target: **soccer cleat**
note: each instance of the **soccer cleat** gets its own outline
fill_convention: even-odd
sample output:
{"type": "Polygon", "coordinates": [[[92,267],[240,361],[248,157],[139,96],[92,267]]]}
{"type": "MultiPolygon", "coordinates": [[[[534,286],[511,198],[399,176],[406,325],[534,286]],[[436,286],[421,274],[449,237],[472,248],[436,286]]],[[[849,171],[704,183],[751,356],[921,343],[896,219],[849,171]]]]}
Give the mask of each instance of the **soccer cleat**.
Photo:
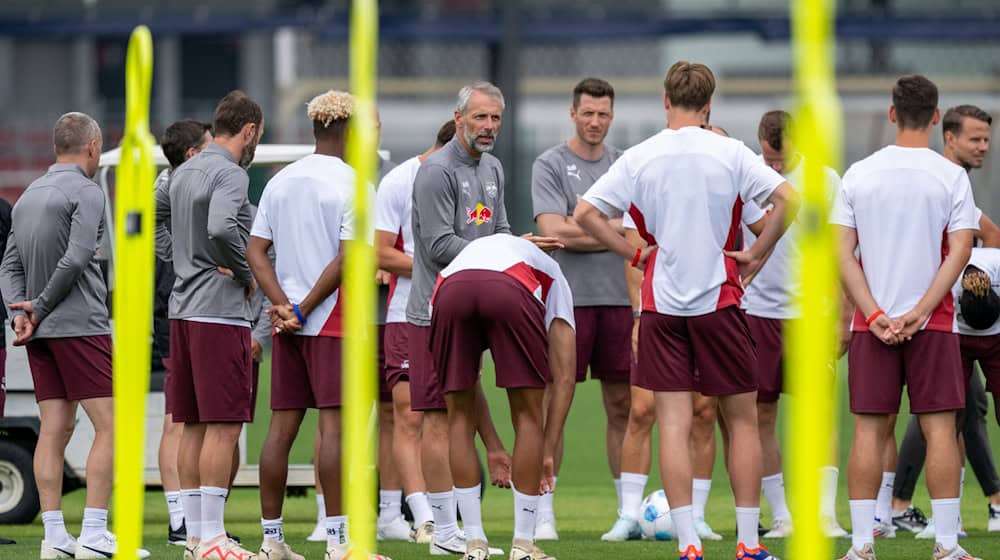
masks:
{"type": "Polygon", "coordinates": [[[175,529],[168,523],[168,534],[167,545],[183,546],[187,544],[187,540],[186,521],[183,520],[179,528],[175,529]]]}
{"type": "Polygon", "coordinates": [[[919,532],[915,536],[916,539],[925,539],[927,540],[936,538],[936,531],[935,529],[934,518],[929,518],[926,526],[919,532]]]}
{"type": "Polygon", "coordinates": [[[981,558],[975,557],[966,551],[961,546],[957,546],[953,549],[949,551],[945,550],[940,543],[936,543],[934,549],[932,557],[933,560],[982,560],[981,558]]]}
{"type": "Polygon", "coordinates": [[[878,538],[896,538],[896,527],[890,522],[886,522],[876,518],[873,529],[873,537],[878,538]]]}
{"type": "Polygon", "coordinates": [[[311,533],[306,540],[310,542],[326,542],[327,538],[325,523],[319,521],[315,526],[311,533]]]}
{"type": "Polygon", "coordinates": [[[417,527],[413,527],[410,534],[410,540],[419,544],[429,544],[433,538],[434,532],[434,525],[433,521],[428,521],[417,527]]]}
{"type": "Polygon", "coordinates": [[[486,540],[480,539],[468,539],[466,543],[466,550],[463,560],[488,560],[490,557],[490,549],[486,540]]]}
{"type": "Polygon", "coordinates": [[[377,540],[382,541],[403,541],[410,542],[412,529],[409,524],[401,514],[400,516],[387,523],[377,522],[377,540]]]}
{"type": "Polygon", "coordinates": [[[703,517],[699,517],[694,520],[694,525],[696,532],[701,539],[717,541],[723,540],[722,536],[714,532],[712,528],[707,523],[703,517]]]}
{"type": "MultiPolygon", "coordinates": [[[[329,545],[324,556],[324,560],[361,560],[352,555],[352,550],[350,545],[329,545]]],[[[387,556],[373,553],[368,555],[368,560],[392,560],[387,556]]]]}
{"type": "Polygon", "coordinates": [[[766,533],[768,533],[770,529],[764,527],[759,521],[757,530],[758,534],[759,537],[763,537],[766,533]]]}
{"type": "Polygon", "coordinates": [[[198,550],[200,546],[200,541],[189,540],[185,545],[183,556],[183,560],[196,560],[199,558],[198,554],[198,550]]]}
{"type": "MultiPolygon", "coordinates": [[[[740,542],[737,547],[736,556],[736,560],[780,560],[770,554],[763,544],[759,544],[755,549],[748,549],[744,543],[740,542]]],[[[772,526],[772,531],[774,530],[772,526]]]]}
{"type": "Polygon", "coordinates": [[[793,529],[791,520],[785,519],[775,519],[772,524],[771,530],[764,535],[764,538],[786,538],[792,535],[793,529]]]}
{"type": "MultiPolygon", "coordinates": [[[[430,555],[466,555],[467,551],[467,542],[464,533],[458,532],[451,538],[446,541],[442,542],[432,539],[429,545],[430,555]]],[[[497,555],[503,555],[503,550],[498,548],[488,547],[488,554],[497,555]]]]}
{"type": "Polygon", "coordinates": [[[1000,531],[1000,506],[995,506],[991,504],[988,507],[988,524],[987,528],[988,532],[995,532],[1000,531]]]}
{"type": "Polygon", "coordinates": [[[901,512],[892,514],[892,523],[897,529],[916,533],[921,531],[927,526],[928,522],[927,518],[921,510],[911,505],[901,512]]]}
{"type": "Polygon", "coordinates": [[[556,560],[555,558],[547,554],[543,551],[530,540],[514,539],[509,556],[509,560],[556,560]]]}
{"type": "Polygon", "coordinates": [[[839,525],[839,523],[835,517],[823,516],[821,519],[821,529],[826,536],[830,538],[844,538],[849,536],[848,532],[839,525]]]}
{"type": "Polygon", "coordinates": [[[69,543],[56,546],[51,544],[45,540],[41,540],[40,555],[40,560],[51,560],[67,558],[74,558],[76,550],[76,541],[70,537],[71,539],[69,543]]]}
{"type": "Polygon", "coordinates": [[[270,539],[265,539],[259,550],[258,555],[258,560],[304,560],[303,556],[294,552],[285,541],[280,542],[270,539]]]}
{"type": "MultiPolygon", "coordinates": [[[[85,544],[79,541],[76,542],[76,548],[74,557],[77,559],[102,559],[114,557],[117,553],[117,546],[116,537],[111,533],[106,531],[97,541],[85,544]]],[[[147,550],[139,548],[136,552],[136,558],[141,559],[149,558],[150,554],[147,550]]]]}
{"type": "Polygon", "coordinates": [[[611,529],[601,537],[601,541],[618,542],[633,540],[640,540],[642,536],[641,530],[637,520],[621,513],[611,529]]]}
{"type": "Polygon", "coordinates": [[[550,518],[536,522],[534,537],[534,541],[558,541],[559,539],[555,524],[555,518],[550,518]]]}
{"type": "Polygon", "coordinates": [[[876,560],[875,552],[872,544],[868,543],[859,551],[852,546],[847,553],[839,560],[876,560]]]}
{"type": "Polygon", "coordinates": [[[248,550],[242,548],[241,545],[232,539],[225,536],[221,536],[208,543],[201,543],[198,549],[197,556],[197,560],[256,560],[256,555],[248,550]]]}
{"type": "Polygon", "coordinates": [[[703,560],[703,550],[697,548],[693,545],[689,545],[680,555],[679,560],[703,560]]]}

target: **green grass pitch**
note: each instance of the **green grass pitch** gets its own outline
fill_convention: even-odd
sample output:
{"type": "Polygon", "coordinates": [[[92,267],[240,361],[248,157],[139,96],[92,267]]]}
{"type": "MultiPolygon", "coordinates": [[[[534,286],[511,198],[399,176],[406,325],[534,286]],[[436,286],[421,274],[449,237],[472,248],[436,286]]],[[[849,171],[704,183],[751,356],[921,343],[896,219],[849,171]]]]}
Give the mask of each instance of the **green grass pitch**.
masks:
{"type": "MultiPolygon", "coordinates": [[[[616,516],[616,501],[604,450],[604,419],[597,382],[579,384],[566,432],[566,457],[555,502],[561,541],[543,544],[546,551],[562,560],[647,559],[675,558],[675,543],[663,542],[602,543],[599,536],[610,527],[616,516]]],[[[720,449],[706,520],[725,538],[723,542],[705,542],[706,558],[734,558],[735,543],[735,516],[720,449]]],[[[969,538],[962,541],[963,546],[984,559],[1000,559],[1000,537],[986,533],[986,503],[970,469],[962,511],[969,538]]],[[[315,502],[310,491],[309,498],[288,497],[284,514],[286,536],[294,548],[309,559],[322,559],[325,545],[304,542],[315,520],[315,502]]],[[[234,490],[227,508],[227,530],[242,537],[249,549],[260,544],[259,497],[255,489],[234,490]]],[[[508,549],[513,525],[512,500],[510,491],[488,488],[483,504],[485,526],[492,545],[508,549]]],[[[146,496],[145,545],[155,558],[181,559],[182,549],[165,545],[167,515],[161,492],[149,491],[146,496]]],[[[1,560],[27,560],[37,558],[42,529],[39,519],[30,525],[0,527],[0,535],[17,539],[18,544],[0,547],[1,560]]],[[[910,534],[899,533],[898,538],[876,542],[880,560],[909,560],[930,557],[930,542],[914,540],[910,534]]],[[[268,379],[266,368],[262,373],[258,415],[248,440],[248,458],[257,458],[267,425],[268,379]]],[[[495,421],[509,449],[513,445],[507,403],[502,392],[492,386],[492,371],[484,373],[495,421]]],[[[426,546],[403,543],[382,543],[378,549],[396,560],[430,559],[426,546]]],[[[82,517],[84,491],[75,491],[64,498],[64,510],[69,530],[77,535],[82,517]]],[[[293,453],[292,462],[309,461],[315,416],[308,416],[293,453]]],[[[846,457],[852,423],[844,405],[840,420],[842,457],[846,457]]],[[[846,473],[842,473],[839,506],[839,522],[849,529],[846,490],[846,473]]],[[[929,500],[922,482],[917,492],[917,505],[929,514],[929,500]]],[[[766,541],[770,550],[781,557],[785,547],[783,541],[766,541]]],[[[655,462],[647,493],[661,487],[655,462]]],[[[993,449],[1000,449],[1000,435],[990,416],[993,449]]],[[[834,554],[842,554],[849,545],[845,539],[834,543],[834,554]]],[[[906,418],[902,415],[896,432],[901,438],[906,418]]],[[[769,516],[765,505],[762,517],[767,524],[769,516]]],[[[794,560],[827,560],[818,557],[794,560]]]]}

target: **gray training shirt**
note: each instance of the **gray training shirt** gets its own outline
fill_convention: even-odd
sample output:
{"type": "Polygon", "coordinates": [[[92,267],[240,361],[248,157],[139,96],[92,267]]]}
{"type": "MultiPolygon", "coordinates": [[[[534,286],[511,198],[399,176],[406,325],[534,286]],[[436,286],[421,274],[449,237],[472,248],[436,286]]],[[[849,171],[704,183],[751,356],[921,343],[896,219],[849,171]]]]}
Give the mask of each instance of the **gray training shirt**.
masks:
{"type": "Polygon", "coordinates": [[[412,223],[414,246],[412,285],[406,311],[407,320],[414,325],[425,326],[430,324],[429,302],[439,273],[472,240],[494,234],[511,232],[504,203],[504,177],[502,167],[498,159],[490,154],[482,154],[479,159],[473,158],[456,137],[423,161],[415,178],[413,190],[412,223]]]}
{"type": "MultiPolygon", "coordinates": [[[[593,161],[580,158],[564,143],[547,150],[534,161],[532,172],[532,196],[535,219],[541,214],[554,214],[562,216],[572,216],[578,201],[622,153],[619,149],[607,145],[601,159],[593,161]]],[[[610,251],[590,252],[577,252],[562,248],[551,255],[559,264],[570,285],[575,307],[606,306],[627,306],[631,305],[625,281],[624,264],[622,257],[610,251]]]]}
{"type": "Polygon", "coordinates": [[[95,255],[101,242],[105,226],[104,214],[106,201],[103,191],[77,165],[56,163],[50,167],[47,174],[31,183],[14,206],[12,227],[0,270],[0,290],[7,304],[29,300],[40,321],[33,338],[58,338],[103,335],[110,334],[107,301],[107,288],[95,255]]]}
{"type": "Polygon", "coordinates": [[[169,315],[171,319],[210,318],[251,321],[255,318],[244,289],[252,283],[252,275],[245,256],[252,220],[252,215],[248,197],[249,177],[227,150],[214,143],[172,171],[166,198],[157,190],[157,224],[161,225],[169,221],[172,244],[172,260],[176,277],[170,300],[169,315]],[[218,266],[232,270],[233,278],[218,271],[218,266]]]}

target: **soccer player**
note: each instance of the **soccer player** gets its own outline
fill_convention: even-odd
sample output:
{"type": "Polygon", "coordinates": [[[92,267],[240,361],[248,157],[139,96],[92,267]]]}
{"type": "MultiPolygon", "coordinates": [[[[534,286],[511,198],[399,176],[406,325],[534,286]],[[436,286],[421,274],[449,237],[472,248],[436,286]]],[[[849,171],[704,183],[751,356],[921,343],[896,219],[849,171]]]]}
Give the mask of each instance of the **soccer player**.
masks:
{"type": "MultiPolygon", "coordinates": [[[[166,401],[163,426],[158,454],[158,465],[169,517],[167,544],[182,546],[186,544],[187,534],[184,520],[177,466],[177,457],[183,428],[182,424],[173,422],[168,400],[166,401]]],[[[156,240],[153,355],[155,369],[165,369],[169,378],[169,299],[175,279],[172,264],[172,249],[169,229],[165,223],[160,223],[155,230],[156,240]]],[[[160,144],[169,164],[156,178],[156,196],[168,196],[168,185],[172,171],[205,148],[212,141],[211,124],[185,119],[171,124],[164,132],[160,144]]],[[[164,386],[170,381],[165,379],[164,386]]]]}
{"type": "MultiPolygon", "coordinates": [[[[621,508],[621,447],[629,411],[629,390],[631,309],[620,258],[582,230],[571,217],[578,200],[621,154],[620,150],[604,142],[613,120],[614,89],[606,80],[587,78],[575,85],[569,115],[576,133],[567,141],[547,150],[535,160],[532,171],[532,196],[536,224],[541,235],[559,238],[566,248],[553,254],[570,284],[573,293],[577,350],[577,382],[585,381],[589,367],[591,378],[599,380],[607,420],[605,437],[609,464],[621,508]]],[[[553,504],[554,492],[541,497],[534,539],[539,540],[558,540],[553,504]]],[[[555,453],[555,472],[558,477],[562,461],[562,446],[555,453]]],[[[621,230],[621,215],[612,219],[615,228],[621,230]]]]}
{"type": "MultiPolygon", "coordinates": [[[[477,485],[480,477],[474,442],[476,427],[476,386],[482,352],[489,348],[495,360],[497,385],[507,390],[515,434],[515,448],[513,460],[514,532],[509,560],[555,560],[533,544],[540,491],[549,491],[554,483],[551,471],[543,482],[543,462],[551,464],[575,390],[573,303],[570,288],[557,263],[529,240],[505,234],[497,234],[473,240],[442,270],[432,301],[431,345],[435,364],[448,405],[450,463],[456,486],[477,485]],[[543,411],[547,383],[551,383],[548,414],[543,411]]],[[[480,525],[478,536],[470,535],[466,560],[485,560],[490,554],[480,525]]],[[[467,527],[482,520],[463,518],[467,527]]]]}
{"type": "Polygon", "coordinates": [[[956,410],[964,408],[965,388],[959,344],[954,325],[952,287],[968,260],[977,223],[974,202],[968,176],[960,167],[928,149],[932,127],[940,121],[937,86],[923,76],[901,76],[893,90],[889,118],[897,127],[895,143],[852,165],[845,175],[830,220],[838,232],[842,280],[856,308],[849,351],[849,393],[855,424],[848,474],[853,541],[845,560],[874,559],[873,532],[882,456],[889,427],[888,415],[898,413],[903,382],[908,386],[911,412],[917,414],[928,448],[927,480],[936,527],[935,560],[973,558],[958,545],[960,456],[955,432],[956,410]]]}
{"type": "MultiPolygon", "coordinates": [[[[44,526],[39,558],[106,558],[117,552],[115,536],[107,530],[108,505],[113,483],[114,430],[112,388],[112,344],[107,303],[107,288],[95,255],[104,234],[106,196],[92,179],[98,168],[102,145],[102,132],[97,122],[86,114],[75,112],[63,114],[54,125],[53,139],[56,162],[45,175],[31,183],[13,207],[11,229],[0,271],[0,290],[11,313],[16,346],[25,345],[42,423],[34,453],[34,470],[44,526]],[[76,422],[77,405],[81,404],[96,430],[87,461],[87,495],[79,541],[66,531],[61,506],[64,452],[76,422]]],[[[141,558],[149,554],[139,550],[141,558]]]]}
{"type": "MultiPolygon", "coordinates": [[[[635,358],[631,370],[631,400],[628,423],[622,450],[622,503],[618,518],[610,531],[601,536],[604,541],[636,540],[642,537],[638,521],[651,463],[652,429],[656,418],[653,392],[639,386],[635,374],[635,358]]],[[[692,392],[693,415],[690,442],[692,457],[692,508],[695,530],[700,538],[708,540],[722,540],[722,536],[716,533],[705,520],[705,510],[711,489],[716,449],[717,398],[692,392]]],[[[639,319],[641,315],[640,290],[643,274],[627,260],[626,265],[626,277],[634,317],[631,338],[633,357],[637,358],[639,319]]],[[[623,217],[626,239],[638,250],[657,243],[645,228],[645,223],[637,225],[631,213],[638,211],[631,209],[623,217]]],[[[742,223],[752,231],[761,233],[764,223],[764,212],[754,204],[745,204],[742,209],[742,223]]],[[[703,127],[725,137],[729,135],[721,127],[704,124],[703,127]]]]}
{"type": "Polygon", "coordinates": [[[750,368],[756,357],[745,319],[738,307],[743,290],[741,280],[755,274],[786,227],[786,209],[795,210],[797,197],[789,185],[742,143],[704,129],[716,80],[707,66],[680,61],[671,66],[664,81],[668,128],[628,150],[585,195],[573,215],[585,230],[614,251],[646,270],[639,334],[638,385],[653,391],[660,430],[660,459],[663,482],[678,535],[678,549],[685,560],[702,558],[701,542],[695,530],[692,508],[692,464],[689,443],[693,413],[692,392],[717,396],[730,434],[729,471],[736,500],[737,556],[761,560],[772,558],[758,538],[761,456],[755,404],[757,383],[750,368]],[[633,204],[650,234],[656,238],[684,241],[636,250],[607,223],[606,216],[628,209],[633,204]],[[744,252],[738,243],[742,206],[746,201],[775,206],[756,243],[744,252]]]}
{"type": "MultiPolygon", "coordinates": [[[[793,224],[780,240],[759,273],[747,287],[742,303],[758,354],[756,365],[758,384],[757,400],[758,418],[763,454],[763,469],[762,490],[772,510],[772,526],[764,538],[785,538],[792,534],[792,523],[785,496],[780,447],[777,436],[778,401],[784,389],[783,360],[784,353],[783,334],[788,321],[799,317],[795,307],[799,286],[791,266],[798,258],[797,224],[793,224]]],[[[805,160],[786,136],[790,115],[783,111],[769,111],[762,116],[758,129],[758,139],[763,160],[773,169],[782,174],[786,181],[800,192],[804,185],[805,160]]],[[[838,524],[834,507],[838,470],[831,466],[825,468],[822,475],[824,480],[822,522],[825,533],[833,538],[848,535],[838,524]]],[[[840,179],[834,170],[823,167],[827,191],[832,199],[839,188],[840,179]]],[[[743,233],[748,244],[756,239],[754,232],[747,230],[743,233]]]]}
{"type": "MultiPolygon", "coordinates": [[[[475,82],[460,89],[454,114],[457,134],[444,147],[427,157],[418,169],[413,186],[412,224],[414,244],[412,284],[405,315],[411,326],[408,335],[411,410],[423,412],[421,435],[421,460],[435,522],[434,536],[429,546],[432,554],[465,554],[465,540],[458,530],[455,508],[456,501],[461,512],[465,535],[469,540],[486,541],[480,519],[481,483],[468,487],[454,487],[448,461],[448,429],[447,406],[430,351],[430,300],[438,273],[473,239],[497,233],[510,233],[504,201],[504,177],[501,163],[491,153],[500,127],[504,101],[500,89],[487,82],[475,82]]],[[[480,397],[478,425],[488,451],[502,450],[503,446],[492,427],[484,397],[480,397]]],[[[531,237],[534,242],[548,248],[559,248],[558,240],[542,237],[531,237]]]]}
{"type": "Polygon", "coordinates": [[[184,557],[205,560],[247,560],[254,555],[226,536],[223,517],[236,446],[243,423],[252,420],[253,395],[251,325],[254,316],[250,300],[257,288],[245,256],[252,214],[248,198],[249,178],[245,169],[252,161],[265,124],[259,105],[240,91],[232,91],[220,100],[215,110],[213,126],[216,136],[211,144],[172,172],[168,204],[157,204],[157,223],[171,222],[172,258],[176,279],[170,301],[171,330],[170,334],[171,382],[167,391],[173,420],[184,424],[178,463],[188,541],[184,557]]]}
{"type": "MultiPolygon", "coordinates": [[[[961,418],[963,440],[960,444],[971,465],[984,494],[988,499],[988,531],[1000,531],[1000,485],[987,433],[985,416],[990,410],[982,380],[978,374],[969,375],[969,382],[966,393],[966,406],[961,418]]],[[[912,496],[924,462],[926,448],[916,417],[912,417],[900,446],[892,493],[892,522],[896,528],[917,532],[917,538],[934,538],[933,519],[928,526],[921,512],[912,505],[912,496]]],[[[991,115],[979,108],[969,104],[947,109],[942,118],[944,157],[970,171],[981,167],[989,150],[991,115]]],[[[1000,247],[1000,230],[985,213],[980,215],[978,235],[986,247],[1000,247]]],[[[963,464],[960,488],[960,497],[964,486],[965,468],[963,464]]],[[[959,322],[960,333],[967,334],[959,322]]]]}
{"type": "Polygon", "coordinates": [[[405,499],[414,517],[414,527],[409,536],[417,543],[429,544],[433,534],[434,524],[421,465],[420,440],[421,413],[410,409],[409,353],[408,340],[409,325],[406,321],[405,311],[410,290],[413,261],[412,204],[414,179],[422,161],[441,148],[455,136],[455,120],[448,120],[438,131],[434,145],[422,154],[406,160],[383,177],[377,192],[375,226],[379,268],[391,274],[390,286],[383,343],[385,354],[384,381],[392,396],[393,410],[392,458],[400,475],[406,495],[405,499]]]}

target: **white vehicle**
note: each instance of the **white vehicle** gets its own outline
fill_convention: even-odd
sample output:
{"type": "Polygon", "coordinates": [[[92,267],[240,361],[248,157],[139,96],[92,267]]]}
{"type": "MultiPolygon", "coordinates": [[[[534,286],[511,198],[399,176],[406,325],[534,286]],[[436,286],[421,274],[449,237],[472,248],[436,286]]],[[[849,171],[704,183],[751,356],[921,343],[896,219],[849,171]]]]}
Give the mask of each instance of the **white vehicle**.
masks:
{"type": "MultiPolygon", "coordinates": [[[[0,419],[0,524],[31,522],[39,512],[38,496],[33,474],[32,461],[40,420],[24,347],[9,346],[14,336],[7,326],[6,415],[0,419]]],[[[152,371],[146,411],[145,480],[147,486],[161,485],[158,467],[158,450],[164,414],[163,371],[152,371]]],[[[93,426],[80,408],[77,414],[77,425],[65,453],[63,492],[69,492],[84,485],[86,458],[94,436],[93,426]]],[[[312,144],[262,144],[257,147],[253,167],[280,167],[314,152],[315,148],[312,144]]],[[[245,427],[240,444],[241,465],[234,484],[240,486],[258,486],[258,467],[246,463],[246,431],[245,427]]],[[[98,181],[110,201],[109,175],[111,171],[119,162],[121,155],[120,147],[101,155],[98,181]]],[[[313,465],[290,465],[288,485],[301,487],[314,486],[313,465]]],[[[108,203],[106,219],[108,225],[104,240],[103,255],[114,255],[113,207],[108,203]]],[[[169,164],[157,145],[154,149],[154,160],[159,169],[169,164]]],[[[113,290],[113,259],[108,259],[108,294],[113,290]]],[[[380,151],[380,156],[388,160],[388,153],[380,151]]]]}

